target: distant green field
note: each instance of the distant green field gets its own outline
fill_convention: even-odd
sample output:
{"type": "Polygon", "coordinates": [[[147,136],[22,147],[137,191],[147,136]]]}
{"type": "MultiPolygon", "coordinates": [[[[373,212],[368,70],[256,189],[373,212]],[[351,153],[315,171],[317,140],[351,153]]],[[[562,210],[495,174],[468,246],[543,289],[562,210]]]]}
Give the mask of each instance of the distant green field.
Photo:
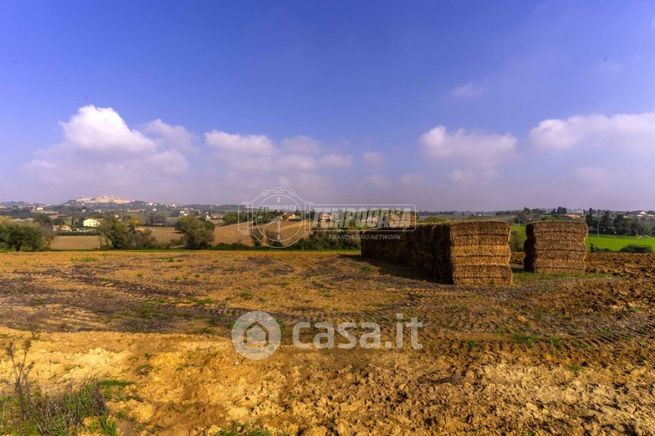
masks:
{"type": "Polygon", "coordinates": [[[618,236],[602,235],[599,236],[595,235],[590,235],[587,240],[587,244],[588,248],[592,244],[599,248],[606,248],[614,251],[618,251],[622,248],[630,244],[634,245],[649,246],[655,250],[655,237],[618,236]]]}
{"type": "MultiPolygon", "coordinates": [[[[596,247],[604,249],[609,249],[613,251],[618,251],[629,244],[649,246],[655,250],[655,237],[620,236],[602,235],[598,235],[590,234],[587,240],[587,248],[592,244],[596,247]]],[[[521,235],[525,236],[525,225],[512,224],[512,230],[517,230],[521,235]]]]}

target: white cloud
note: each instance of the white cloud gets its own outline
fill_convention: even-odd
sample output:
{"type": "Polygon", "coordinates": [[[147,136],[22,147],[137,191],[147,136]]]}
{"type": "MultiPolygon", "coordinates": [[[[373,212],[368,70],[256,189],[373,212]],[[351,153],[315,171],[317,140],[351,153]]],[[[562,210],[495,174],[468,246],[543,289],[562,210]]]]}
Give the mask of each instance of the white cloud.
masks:
{"type": "Polygon", "coordinates": [[[378,152],[363,152],[362,157],[365,163],[372,166],[379,166],[384,164],[386,159],[385,154],[378,152]]]}
{"type": "Polygon", "coordinates": [[[641,114],[619,114],[611,116],[599,115],[575,115],[565,119],[550,119],[542,121],[530,131],[530,142],[537,147],[547,149],[564,149],[583,146],[600,147],[620,147],[626,149],[643,149],[651,152],[655,151],[655,113],[643,113],[641,114]]]}
{"type": "Polygon", "coordinates": [[[216,130],[204,134],[206,143],[220,151],[230,152],[244,154],[271,155],[276,151],[272,141],[266,135],[248,135],[232,134],[216,130]]]}
{"type": "Polygon", "coordinates": [[[313,157],[309,156],[305,156],[298,154],[290,154],[288,155],[284,155],[278,158],[275,164],[277,167],[277,169],[289,170],[306,171],[313,171],[316,166],[316,161],[313,157]]]}
{"type": "Polygon", "coordinates": [[[471,171],[467,171],[458,169],[455,169],[446,174],[447,178],[454,182],[459,183],[465,183],[470,182],[474,179],[474,175],[471,171]]]}
{"type": "Polygon", "coordinates": [[[51,169],[57,167],[55,166],[57,165],[52,162],[46,160],[40,159],[34,159],[26,165],[28,168],[37,169],[51,169]]]}
{"type": "Polygon", "coordinates": [[[307,136],[300,135],[290,138],[286,138],[281,141],[281,146],[286,150],[290,152],[304,154],[314,154],[319,152],[321,147],[319,142],[307,136]]]}
{"type": "Polygon", "coordinates": [[[586,183],[600,183],[606,181],[610,173],[605,168],[596,166],[586,166],[584,167],[579,167],[575,169],[575,174],[578,179],[586,183]]]}
{"type": "Polygon", "coordinates": [[[192,149],[193,147],[194,136],[184,127],[179,125],[170,125],[164,122],[160,119],[157,119],[143,126],[143,131],[157,138],[162,144],[177,148],[187,150],[192,149]]]}
{"type": "Polygon", "coordinates": [[[145,161],[153,170],[158,171],[164,174],[173,176],[185,173],[188,167],[188,164],[185,156],[176,150],[168,150],[160,153],[157,153],[150,156],[145,161]]]}
{"type": "Polygon", "coordinates": [[[478,97],[485,93],[486,89],[483,85],[472,82],[468,82],[451,90],[450,94],[455,97],[462,98],[469,98],[478,97]]]}
{"type": "Polygon", "coordinates": [[[416,185],[421,184],[425,181],[425,179],[422,175],[414,173],[410,173],[408,174],[404,174],[400,176],[400,182],[403,186],[407,187],[411,187],[416,185]]]}
{"type": "Polygon", "coordinates": [[[60,122],[64,138],[62,142],[49,148],[38,151],[34,160],[24,166],[35,183],[39,182],[48,187],[48,191],[60,191],[68,198],[83,193],[94,195],[100,192],[105,192],[130,197],[163,190],[173,192],[176,181],[172,176],[179,177],[186,173],[188,165],[185,155],[174,147],[174,143],[183,148],[189,137],[181,126],[169,126],[158,119],[145,125],[142,131],[129,127],[117,111],[111,108],[103,108],[90,105],[82,107],[66,122],[60,122]]]}
{"type": "Polygon", "coordinates": [[[322,147],[319,142],[308,136],[297,136],[285,138],[277,143],[265,135],[248,135],[222,132],[214,130],[205,134],[206,144],[216,150],[215,161],[221,175],[217,182],[224,188],[228,187],[235,192],[249,192],[254,195],[253,184],[262,189],[278,186],[295,188],[302,187],[303,191],[313,197],[334,187],[334,181],[330,182],[330,169],[352,166],[352,156],[338,153],[320,154],[322,147]]]}
{"type": "Polygon", "coordinates": [[[369,185],[375,188],[381,188],[388,187],[390,184],[388,180],[388,179],[381,175],[377,174],[372,174],[374,175],[370,175],[365,178],[365,182],[369,185]]]}
{"type": "Polygon", "coordinates": [[[155,142],[138,131],[130,129],[118,113],[113,108],[101,108],[91,105],[80,107],[77,113],[67,122],[61,123],[67,145],[73,150],[80,153],[120,158],[129,155],[144,155],[155,152],[157,147],[155,142]]]}
{"type": "Polygon", "coordinates": [[[480,132],[470,132],[463,129],[459,129],[451,133],[445,127],[440,125],[423,134],[418,140],[428,157],[435,160],[453,159],[463,161],[468,165],[474,167],[487,167],[495,165],[503,158],[515,150],[517,139],[511,134],[496,134],[480,132]]]}
{"type": "Polygon", "coordinates": [[[324,165],[328,167],[337,168],[349,167],[352,163],[352,155],[334,154],[329,154],[324,156],[320,160],[321,165],[324,165]]]}

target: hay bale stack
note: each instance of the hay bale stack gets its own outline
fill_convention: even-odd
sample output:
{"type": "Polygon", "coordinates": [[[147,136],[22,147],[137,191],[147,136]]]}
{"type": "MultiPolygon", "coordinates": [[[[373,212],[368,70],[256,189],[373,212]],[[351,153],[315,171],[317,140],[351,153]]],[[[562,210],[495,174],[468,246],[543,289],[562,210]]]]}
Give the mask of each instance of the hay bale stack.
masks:
{"type": "Polygon", "coordinates": [[[585,271],[586,246],[585,241],[589,230],[586,223],[559,221],[543,221],[529,224],[526,229],[527,239],[525,243],[525,253],[524,268],[530,272],[555,273],[577,273],[585,271]]]}
{"type": "Polygon", "coordinates": [[[509,244],[510,228],[506,223],[493,221],[472,221],[470,222],[457,222],[437,225],[435,231],[440,234],[435,243],[436,257],[435,274],[439,279],[456,284],[512,284],[512,275],[509,263],[511,255],[509,244]]]}
{"type": "Polygon", "coordinates": [[[361,233],[361,252],[363,256],[384,261],[405,263],[410,254],[409,247],[409,241],[404,232],[400,231],[367,231],[361,233]]]}
{"type": "Polygon", "coordinates": [[[513,280],[509,264],[511,252],[508,244],[510,229],[508,225],[502,222],[486,221],[471,221],[424,225],[418,225],[414,231],[403,232],[373,231],[365,232],[362,237],[362,255],[376,259],[408,264],[416,269],[427,272],[438,281],[456,284],[510,284],[513,280]]]}

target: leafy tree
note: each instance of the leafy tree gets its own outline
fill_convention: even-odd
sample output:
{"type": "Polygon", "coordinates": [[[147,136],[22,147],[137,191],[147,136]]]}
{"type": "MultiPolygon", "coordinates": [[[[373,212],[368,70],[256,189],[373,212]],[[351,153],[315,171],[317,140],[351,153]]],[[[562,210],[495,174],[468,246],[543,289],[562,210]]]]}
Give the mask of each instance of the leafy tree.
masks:
{"type": "Polygon", "coordinates": [[[50,217],[48,215],[39,213],[33,216],[33,221],[38,224],[42,226],[50,226],[52,225],[52,221],[50,217]]]}
{"type": "Polygon", "coordinates": [[[208,248],[213,244],[214,238],[213,232],[215,227],[214,224],[208,221],[194,217],[189,216],[185,216],[179,218],[175,226],[176,230],[182,233],[185,246],[185,248],[192,249],[203,249],[208,248]]]}
{"type": "Polygon", "coordinates": [[[150,230],[138,230],[138,221],[132,220],[125,222],[120,220],[111,215],[104,218],[98,229],[102,240],[102,246],[105,247],[118,250],[155,248],[157,245],[156,241],[150,230]]]}
{"type": "Polygon", "coordinates": [[[599,221],[595,218],[593,209],[589,209],[589,210],[585,216],[585,220],[587,225],[590,230],[598,229],[599,221]]]}
{"type": "Polygon", "coordinates": [[[614,231],[618,234],[627,234],[629,230],[629,223],[628,221],[623,214],[619,214],[614,217],[613,223],[614,231]]]}
{"type": "Polygon", "coordinates": [[[226,212],[223,217],[223,221],[225,225],[235,224],[239,222],[240,221],[240,217],[238,213],[234,212],[226,212]]]}
{"type": "Polygon", "coordinates": [[[158,213],[153,212],[146,215],[146,224],[150,226],[157,226],[162,225],[164,224],[166,220],[164,216],[158,213]]]}
{"type": "Polygon", "coordinates": [[[18,222],[5,220],[0,222],[0,245],[10,249],[14,249],[18,251],[25,249],[33,251],[41,250],[47,248],[51,239],[41,226],[35,223],[23,222],[18,222]]]}
{"type": "Polygon", "coordinates": [[[614,230],[610,211],[605,211],[602,216],[600,220],[599,227],[600,225],[600,232],[607,234],[610,233],[614,233],[614,230]]]}

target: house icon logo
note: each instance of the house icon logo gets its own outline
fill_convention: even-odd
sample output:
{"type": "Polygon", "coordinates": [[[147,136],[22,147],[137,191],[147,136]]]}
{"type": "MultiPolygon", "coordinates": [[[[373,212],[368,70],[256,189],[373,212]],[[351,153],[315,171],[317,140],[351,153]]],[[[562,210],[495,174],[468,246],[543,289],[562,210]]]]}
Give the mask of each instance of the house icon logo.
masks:
{"type": "Polygon", "coordinates": [[[244,314],[236,320],[231,331],[231,339],[236,352],[245,357],[252,360],[261,360],[267,358],[275,352],[280,345],[281,335],[279,326],[275,319],[267,313],[259,311],[253,311],[244,314]]]}

